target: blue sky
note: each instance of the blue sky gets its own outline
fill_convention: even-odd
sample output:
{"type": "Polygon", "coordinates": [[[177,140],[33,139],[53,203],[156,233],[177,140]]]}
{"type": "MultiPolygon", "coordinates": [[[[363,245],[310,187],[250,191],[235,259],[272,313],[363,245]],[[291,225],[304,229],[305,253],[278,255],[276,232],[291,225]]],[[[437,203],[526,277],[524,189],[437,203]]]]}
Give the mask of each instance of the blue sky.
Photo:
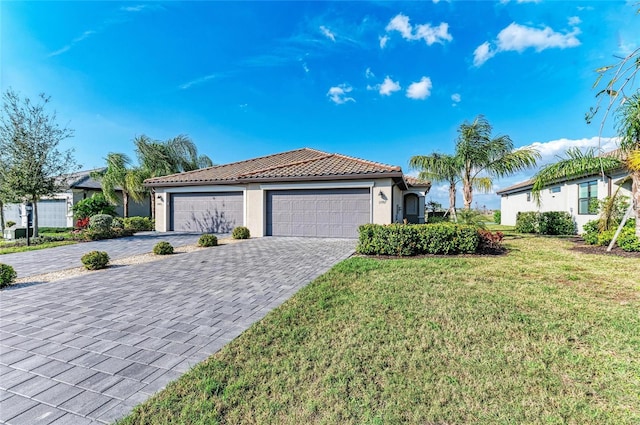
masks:
{"type": "MultiPolygon", "coordinates": [[[[412,155],[453,152],[458,125],[483,113],[493,125],[495,134],[509,134],[517,146],[536,145],[547,162],[570,146],[598,145],[598,125],[584,123],[584,115],[595,102],[595,69],[615,61],[614,55],[625,55],[640,45],[640,20],[631,1],[437,1],[411,2],[55,2],[0,2],[1,89],[11,88],[30,98],[42,92],[50,95],[60,122],[75,130],[75,137],[66,142],[84,169],[101,166],[108,152],[122,152],[134,157],[132,138],[144,134],[160,140],[186,133],[217,164],[304,147],[336,152],[403,167],[408,172],[407,162],[412,155]]],[[[436,184],[428,198],[447,204],[446,186],[436,184]]],[[[504,187],[529,177],[534,170],[497,181],[495,187],[504,187]]],[[[495,195],[475,196],[479,206],[497,207],[500,199],[495,195]]],[[[601,144],[611,146],[612,121],[605,126],[601,144]]]]}

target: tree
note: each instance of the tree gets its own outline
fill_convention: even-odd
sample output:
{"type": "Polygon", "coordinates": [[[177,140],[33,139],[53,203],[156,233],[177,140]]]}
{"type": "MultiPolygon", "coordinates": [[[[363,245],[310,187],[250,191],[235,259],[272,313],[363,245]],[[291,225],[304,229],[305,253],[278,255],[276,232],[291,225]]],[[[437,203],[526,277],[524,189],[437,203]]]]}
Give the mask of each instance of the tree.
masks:
{"type": "MultiPolygon", "coordinates": [[[[635,235],[640,239],[640,89],[639,89],[631,96],[618,108],[617,115],[617,127],[620,138],[620,149],[622,153],[625,167],[629,170],[632,181],[632,204],[635,211],[636,225],[635,235]]],[[[638,65],[640,68],[640,56],[638,59],[638,65]]]]}
{"type": "Polygon", "coordinates": [[[462,168],[462,164],[456,156],[447,154],[433,153],[431,155],[423,156],[414,156],[410,159],[409,164],[410,168],[419,170],[419,178],[425,180],[430,180],[436,182],[445,182],[449,184],[449,212],[454,221],[457,221],[456,210],[456,186],[461,180],[460,171],[462,168]]]}
{"type": "Polygon", "coordinates": [[[129,217],[129,200],[130,198],[137,202],[142,202],[145,197],[145,190],[143,184],[144,178],[146,175],[140,168],[131,168],[131,161],[125,154],[119,153],[109,153],[106,158],[107,166],[103,171],[91,173],[91,176],[101,182],[103,193],[106,199],[117,205],[120,201],[116,193],[116,188],[122,191],[123,212],[124,217],[129,217]]]}
{"type": "Polygon", "coordinates": [[[63,176],[71,172],[76,171],[78,167],[72,155],[72,150],[60,151],[58,147],[61,141],[73,136],[73,131],[56,123],[56,114],[47,112],[46,107],[51,99],[41,93],[39,103],[32,103],[28,98],[20,99],[17,93],[10,89],[3,94],[2,117],[0,121],[0,173],[3,182],[19,200],[33,202],[34,226],[34,235],[37,235],[38,222],[37,211],[37,202],[42,197],[50,196],[62,189],[66,184],[66,180],[63,176]]]}
{"type": "Polygon", "coordinates": [[[514,144],[508,135],[502,135],[492,138],[492,127],[484,116],[479,115],[472,123],[463,122],[458,131],[459,135],[456,145],[456,151],[455,155],[462,164],[461,177],[463,188],[463,197],[465,208],[470,210],[473,199],[473,189],[488,192],[492,189],[494,178],[500,178],[534,166],[541,155],[535,149],[529,148],[514,149],[514,144]]]}
{"type": "MultiPolygon", "coordinates": [[[[159,177],[182,172],[189,171],[212,166],[213,164],[210,158],[205,155],[198,155],[197,149],[192,140],[183,134],[163,142],[151,139],[147,136],[143,135],[134,139],[134,143],[136,147],[136,152],[141,170],[140,176],[146,178],[159,177]]],[[[152,217],[155,217],[155,204],[153,190],[151,196],[151,200],[152,217]]]]}

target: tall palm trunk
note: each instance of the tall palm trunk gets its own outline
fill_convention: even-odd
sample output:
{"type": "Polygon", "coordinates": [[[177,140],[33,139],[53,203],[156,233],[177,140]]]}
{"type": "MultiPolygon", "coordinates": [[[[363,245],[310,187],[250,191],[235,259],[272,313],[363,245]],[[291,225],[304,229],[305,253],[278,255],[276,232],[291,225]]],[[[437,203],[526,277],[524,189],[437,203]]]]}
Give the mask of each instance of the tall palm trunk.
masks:
{"type": "Polygon", "coordinates": [[[126,217],[124,218],[129,217],[129,199],[128,192],[125,190],[122,191],[123,197],[123,216],[126,217]]]}
{"type": "Polygon", "coordinates": [[[463,183],[463,190],[464,206],[467,210],[471,209],[472,200],[473,198],[472,187],[470,183],[463,183]]]}
{"type": "Polygon", "coordinates": [[[4,207],[4,203],[0,200],[0,230],[4,231],[5,225],[4,207]]]}
{"type": "Polygon", "coordinates": [[[635,233],[638,238],[640,238],[640,170],[631,172],[632,182],[632,192],[631,190],[632,201],[634,206],[636,223],[635,224],[635,233]]]}
{"type": "Polygon", "coordinates": [[[453,217],[454,222],[457,222],[456,207],[456,186],[455,181],[454,183],[450,183],[449,194],[450,212],[452,219],[453,217]]]}

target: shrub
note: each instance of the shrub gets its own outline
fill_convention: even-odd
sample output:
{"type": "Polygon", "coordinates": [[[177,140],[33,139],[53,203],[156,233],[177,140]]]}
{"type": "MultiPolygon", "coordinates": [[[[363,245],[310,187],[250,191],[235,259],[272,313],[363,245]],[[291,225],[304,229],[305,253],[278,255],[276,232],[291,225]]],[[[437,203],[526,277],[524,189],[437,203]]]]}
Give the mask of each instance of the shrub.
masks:
{"type": "Polygon", "coordinates": [[[608,230],[597,234],[597,240],[596,244],[600,246],[605,246],[609,245],[616,231],[616,230],[611,229],[613,230],[608,230]]]}
{"type": "Polygon", "coordinates": [[[89,225],[90,218],[88,217],[77,219],[75,227],[78,229],[86,229],[89,225]]]}
{"type": "Polygon", "coordinates": [[[499,224],[501,223],[501,210],[496,210],[495,212],[494,210],[493,217],[494,223],[499,224]]]}
{"type": "Polygon", "coordinates": [[[516,232],[523,233],[538,233],[538,212],[518,212],[517,215],[515,228],[516,232]]]}
{"type": "Polygon", "coordinates": [[[161,241],[156,244],[153,248],[153,253],[157,255],[167,255],[172,254],[174,253],[174,249],[172,245],[168,242],[164,241],[161,241]]]}
{"type": "Polygon", "coordinates": [[[478,232],[480,240],[478,249],[480,252],[491,253],[502,252],[503,250],[502,241],[504,237],[503,233],[498,231],[494,233],[488,230],[479,229],[478,232]]]}
{"type": "Polygon", "coordinates": [[[92,251],[85,254],[81,257],[81,261],[86,269],[91,270],[97,270],[106,268],[109,261],[109,257],[107,252],[101,251],[92,251]]]}
{"type": "Polygon", "coordinates": [[[91,217],[89,223],[89,229],[102,232],[107,232],[112,228],[113,217],[107,214],[98,214],[91,217]]]}
{"type": "Polygon", "coordinates": [[[598,238],[598,234],[599,220],[591,220],[586,223],[583,227],[583,231],[582,236],[586,244],[594,245],[597,244],[598,238]]]}
{"type": "Polygon", "coordinates": [[[0,263],[0,288],[4,288],[14,282],[17,277],[17,274],[12,266],[5,264],[0,263]]]}
{"type": "Polygon", "coordinates": [[[635,234],[635,230],[633,227],[629,227],[625,226],[620,234],[616,243],[623,250],[629,252],[640,252],[640,240],[635,234]]]}
{"type": "Polygon", "coordinates": [[[386,225],[367,224],[359,227],[359,239],[357,249],[358,253],[370,255],[381,255],[408,256],[420,254],[444,254],[473,253],[478,249],[480,237],[476,228],[472,226],[449,223],[435,224],[407,225],[396,224],[386,225]]]}
{"type": "Polygon", "coordinates": [[[10,221],[6,221],[5,226],[8,228],[12,227],[17,223],[14,221],[8,220],[10,221]]]}
{"type": "Polygon", "coordinates": [[[212,234],[204,234],[202,235],[201,235],[198,241],[198,246],[204,247],[208,247],[217,246],[218,244],[218,239],[216,235],[212,234]]]}
{"type": "Polygon", "coordinates": [[[449,222],[448,217],[445,217],[441,215],[437,215],[429,214],[428,218],[427,219],[427,223],[432,224],[436,223],[449,222]]]}
{"type": "Polygon", "coordinates": [[[108,230],[87,229],[75,234],[73,239],[84,241],[91,241],[116,238],[129,236],[133,235],[134,232],[130,230],[117,228],[112,227],[108,230]]]}
{"type": "Polygon", "coordinates": [[[120,217],[114,217],[112,223],[112,228],[123,229],[124,229],[124,219],[120,217]]]}
{"type": "Polygon", "coordinates": [[[540,214],[538,220],[538,232],[543,235],[572,235],[576,233],[576,225],[570,213],[563,211],[548,211],[540,214]]]}
{"type": "Polygon", "coordinates": [[[249,239],[250,237],[250,232],[248,228],[243,226],[240,226],[233,229],[232,234],[233,239],[249,239]]]}
{"type": "Polygon", "coordinates": [[[155,225],[153,220],[148,217],[134,216],[132,217],[128,217],[123,219],[124,228],[135,232],[144,231],[150,231],[154,230],[155,225]]]}
{"type": "Polygon", "coordinates": [[[107,214],[113,216],[117,215],[115,208],[110,202],[108,202],[102,193],[95,193],[92,197],[81,200],[72,207],[74,218],[79,219],[93,216],[99,214],[107,214]]]}
{"type": "Polygon", "coordinates": [[[483,214],[476,210],[468,209],[463,209],[457,213],[458,223],[473,226],[481,229],[485,229],[486,227],[484,223],[485,218],[483,214]]]}

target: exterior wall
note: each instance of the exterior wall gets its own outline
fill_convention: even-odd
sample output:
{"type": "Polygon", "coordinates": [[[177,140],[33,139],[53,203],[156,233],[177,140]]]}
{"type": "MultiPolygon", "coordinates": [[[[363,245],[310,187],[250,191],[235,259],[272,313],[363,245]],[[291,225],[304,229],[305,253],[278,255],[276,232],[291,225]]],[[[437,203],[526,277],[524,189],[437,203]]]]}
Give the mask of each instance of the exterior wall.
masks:
{"type": "Polygon", "coordinates": [[[252,236],[257,237],[264,236],[266,231],[266,193],[270,190],[280,190],[338,188],[370,187],[371,193],[371,223],[389,224],[395,221],[402,222],[403,193],[393,183],[392,179],[388,179],[306,182],[278,183],[255,183],[239,186],[220,185],[172,187],[156,188],[156,230],[162,232],[169,231],[170,197],[171,193],[235,191],[244,191],[245,202],[244,226],[248,227],[252,236]],[[398,211],[400,219],[396,220],[397,213],[398,211]]]}
{"type": "MultiPolygon", "coordinates": [[[[592,176],[551,186],[541,192],[541,202],[538,206],[531,195],[531,189],[519,192],[501,196],[501,225],[515,225],[517,212],[538,211],[542,212],[553,211],[565,211],[571,214],[577,225],[578,233],[582,233],[584,224],[598,218],[598,214],[578,214],[579,186],[582,183],[597,180],[597,199],[601,200],[615,193],[618,187],[613,182],[622,178],[627,174],[619,173],[610,177],[592,176]],[[551,188],[560,187],[560,192],[553,193],[551,188]],[[526,200],[529,195],[531,200],[526,200]]],[[[630,189],[626,185],[619,190],[621,195],[630,197],[630,189]]]]}

